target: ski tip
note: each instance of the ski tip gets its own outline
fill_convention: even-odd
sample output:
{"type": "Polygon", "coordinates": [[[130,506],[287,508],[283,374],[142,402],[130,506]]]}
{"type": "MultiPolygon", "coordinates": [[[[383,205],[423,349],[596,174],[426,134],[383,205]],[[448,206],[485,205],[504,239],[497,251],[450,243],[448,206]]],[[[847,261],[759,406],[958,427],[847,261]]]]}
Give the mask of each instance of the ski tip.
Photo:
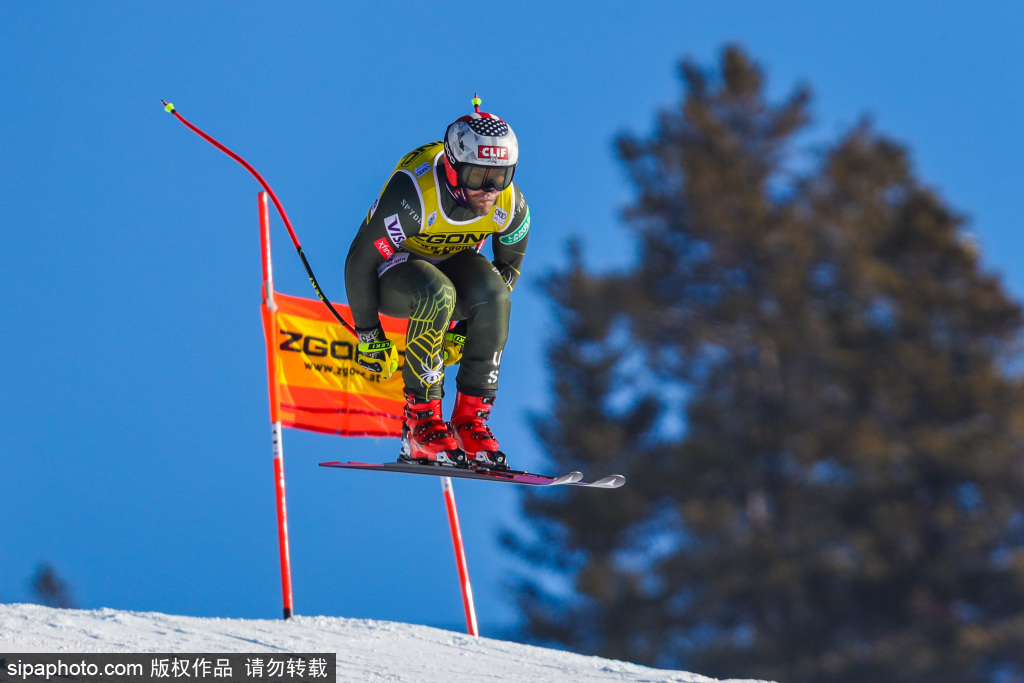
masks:
{"type": "Polygon", "coordinates": [[[594,482],[588,484],[589,487],[606,488],[618,488],[622,486],[627,482],[624,476],[616,474],[612,474],[602,478],[594,482]]]}
{"type": "Polygon", "coordinates": [[[581,481],[583,478],[583,473],[577,471],[573,471],[559,477],[552,481],[550,485],[557,485],[572,484],[581,481]]]}

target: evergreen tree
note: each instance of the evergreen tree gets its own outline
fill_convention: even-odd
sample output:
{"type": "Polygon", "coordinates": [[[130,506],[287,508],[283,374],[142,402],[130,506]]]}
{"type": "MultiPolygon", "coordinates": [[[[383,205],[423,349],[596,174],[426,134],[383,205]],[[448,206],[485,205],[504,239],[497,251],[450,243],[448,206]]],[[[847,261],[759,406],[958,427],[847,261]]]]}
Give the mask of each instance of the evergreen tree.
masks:
{"type": "Polygon", "coordinates": [[[60,578],[52,566],[47,563],[41,563],[30,583],[32,591],[39,603],[47,606],[59,608],[72,608],[76,606],[67,583],[60,578]]]}
{"type": "Polygon", "coordinates": [[[546,284],[561,326],[549,349],[555,408],[535,425],[555,468],[624,473],[629,483],[617,491],[524,492],[523,506],[534,533],[505,539],[522,557],[568,581],[569,592],[542,578],[522,579],[521,606],[532,639],[665,668],[693,667],[711,675],[829,683],[1024,681],[1024,391],[1012,371],[1024,316],[996,277],[983,270],[960,217],[915,177],[905,149],[864,122],[794,170],[804,151],[795,140],[808,121],[808,90],[800,88],[777,105],[766,100],[762,71],[736,46],[724,50],[719,74],[706,74],[690,61],[681,66],[685,94],[678,109],[662,113],[649,140],[623,135],[617,148],[638,193],[625,216],[638,245],[636,264],[618,273],[590,274],[573,244],[569,269],[552,275],[546,284]]]}

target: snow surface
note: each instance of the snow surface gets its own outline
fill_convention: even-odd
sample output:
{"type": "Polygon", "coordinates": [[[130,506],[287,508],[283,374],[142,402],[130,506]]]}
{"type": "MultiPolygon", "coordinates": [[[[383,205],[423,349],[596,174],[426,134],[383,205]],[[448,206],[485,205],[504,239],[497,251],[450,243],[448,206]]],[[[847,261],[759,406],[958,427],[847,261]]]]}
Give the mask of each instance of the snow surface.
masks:
{"type": "MultiPolygon", "coordinates": [[[[337,653],[337,680],[346,682],[475,683],[490,681],[525,681],[542,683],[573,683],[583,681],[631,681],[649,683],[713,683],[716,679],[679,671],[657,670],[634,664],[462,634],[429,627],[390,622],[329,617],[293,617],[290,621],[201,618],[101,609],[92,611],[57,609],[36,605],[0,605],[0,653],[120,652],[129,653],[337,653]]],[[[766,683],[734,680],[729,683],[766,683]]]]}

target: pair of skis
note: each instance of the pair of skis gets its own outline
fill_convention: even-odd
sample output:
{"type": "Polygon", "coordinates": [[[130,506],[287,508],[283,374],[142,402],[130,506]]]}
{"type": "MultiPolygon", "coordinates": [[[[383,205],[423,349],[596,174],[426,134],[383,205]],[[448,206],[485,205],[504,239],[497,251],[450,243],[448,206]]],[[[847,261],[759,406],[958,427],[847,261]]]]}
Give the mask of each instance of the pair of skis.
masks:
{"type": "Polygon", "coordinates": [[[592,481],[584,481],[584,474],[575,471],[556,477],[515,470],[495,470],[483,468],[426,465],[398,462],[382,464],[334,461],[320,463],[320,466],[368,471],[397,472],[415,474],[479,480],[537,486],[553,486],[566,485],[608,489],[620,488],[626,481],[622,475],[614,474],[592,481]]]}

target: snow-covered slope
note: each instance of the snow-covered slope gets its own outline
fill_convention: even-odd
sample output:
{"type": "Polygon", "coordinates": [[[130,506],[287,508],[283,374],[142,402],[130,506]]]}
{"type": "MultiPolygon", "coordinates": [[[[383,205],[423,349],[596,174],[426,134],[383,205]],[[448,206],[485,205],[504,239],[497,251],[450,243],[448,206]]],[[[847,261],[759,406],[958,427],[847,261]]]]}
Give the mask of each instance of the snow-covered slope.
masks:
{"type": "Polygon", "coordinates": [[[388,681],[406,683],[477,683],[489,681],[519,681],[561,683],[588,681],[617,681],[693,683],[711,683],[714,679],[685,672],[657,670],[622,662],[471,636],[427,627],[397,623],[327,617],[295,617],[288,621],[197,618],[110,610],[59,610],[36,605],[0,605],[0,653],[50,652],[211,653],[285,652],[337,653],[337,681],[354,682],[388,681]]]}

